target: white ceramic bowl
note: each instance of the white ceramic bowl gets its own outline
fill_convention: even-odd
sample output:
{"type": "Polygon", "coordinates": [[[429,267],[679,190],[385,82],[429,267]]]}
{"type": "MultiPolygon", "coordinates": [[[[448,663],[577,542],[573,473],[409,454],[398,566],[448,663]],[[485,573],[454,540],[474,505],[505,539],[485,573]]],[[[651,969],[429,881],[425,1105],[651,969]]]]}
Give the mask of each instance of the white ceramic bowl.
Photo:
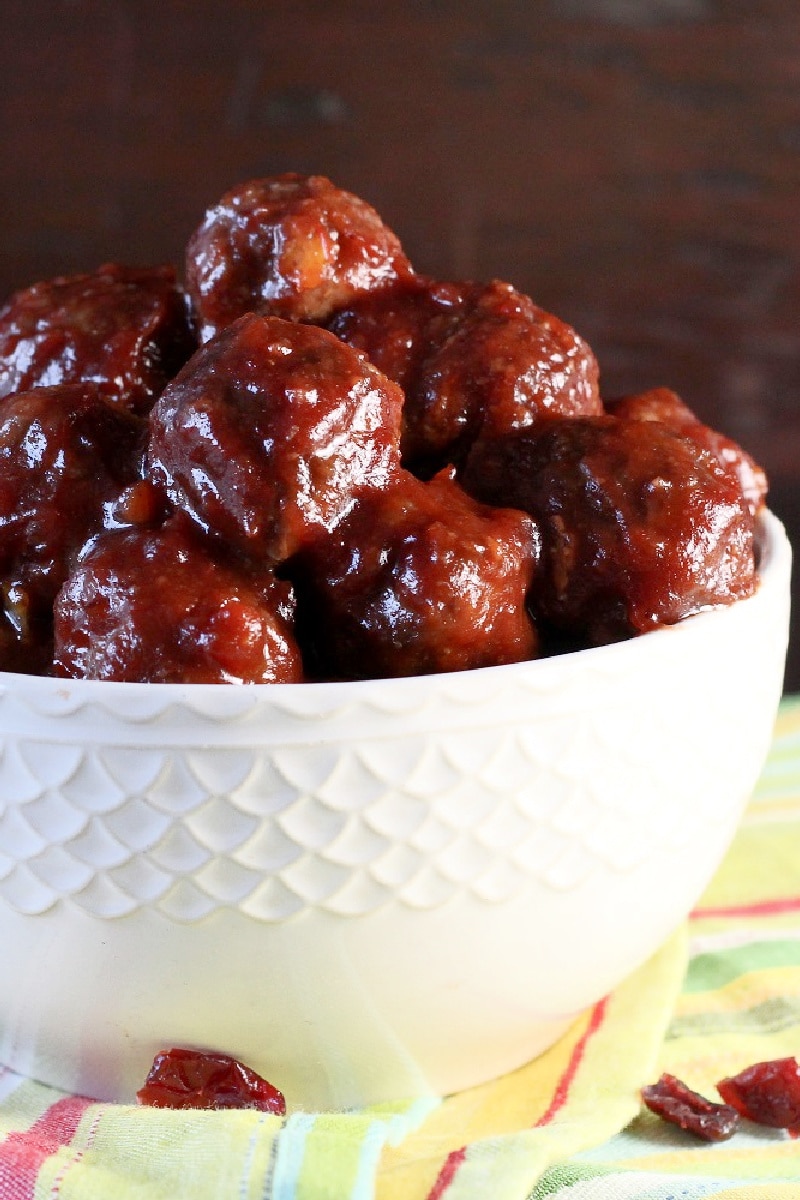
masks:
{"type": "Polygon", "coordinates": [[[545,660],[451,675],[345,684],[232,686],[112,684],[6,675],[0,681],[0,1061],[44,1081],[104,1098],[132,1099],[156,1051],[171,1045],[213,1047],[241,1057],[284,1091],[290,1107],[347,1106],[405,1095],[456,1090],[514,1068],[550,1044],[570,1020],[649,956],[692,907],[723,855],[766,755],[781,687],[788,626],[790,550],[780,523],[768,513],[761,527],[761,582],[755,597],[628,642],[545,660]]]}

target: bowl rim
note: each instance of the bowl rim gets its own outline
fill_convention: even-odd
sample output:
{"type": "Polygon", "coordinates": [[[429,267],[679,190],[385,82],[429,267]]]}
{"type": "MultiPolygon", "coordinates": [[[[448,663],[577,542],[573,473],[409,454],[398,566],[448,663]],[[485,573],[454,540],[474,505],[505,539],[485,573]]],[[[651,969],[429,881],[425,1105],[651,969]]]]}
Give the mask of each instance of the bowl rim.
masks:
{"type": "Polygon", "coordinates": [[[353,680],[253,683],[210,683],[119,681],[73,678],[0,671],[0,696],[17,690],[88,701],[100,696],[155,697],[177,703],[189,699],[217,698],[229,690],[235,694],[261,700],[307,696],[356,699],[370,694],[377,687],[402,695],[403,691],[433,686],[444,681],[451,684],[466,676],[496,682],[506,674],[513,676],[523,668],[543,676],[550,672],[572,668],[578,664],[599,664],[610,656],[641,655],[643,647],[655,647],[666,639],[694,637],[710,623],[737,619],[743,612],[766,603],[768,598],[782,588],[791,568],[792,548],[781,520],[766,506],[756,515],[757,586],[752,595],[728,605],[709,606],[672,625],[666,625],[624,640],[599,646],[589,646],[549,656],[465,670],[398,677],[381,677],[353,680]]]}

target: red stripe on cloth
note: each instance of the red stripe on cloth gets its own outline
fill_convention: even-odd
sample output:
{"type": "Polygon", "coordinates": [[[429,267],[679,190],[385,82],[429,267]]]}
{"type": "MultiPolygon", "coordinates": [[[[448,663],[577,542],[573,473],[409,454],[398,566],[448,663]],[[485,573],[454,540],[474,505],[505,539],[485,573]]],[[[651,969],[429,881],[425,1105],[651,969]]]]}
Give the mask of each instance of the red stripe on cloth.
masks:
{"type": "Polygon", "coordinates": [[[548,1124],[565,1104],[571,1087],[584,1056],[587,1045],[604,1021],[608,1005],[608,997],[605,997],[594,1006],[587,1028],[574,1047],[568,1063],[554,1091],[550,1106],[533,1127],[538,1127],[548,1124]]]}
{"type": "Polygon", "coordinates": [[[52,1183],[49,1200],[53,1200],[60,1195],[60,1191],[67,1173],[82,1160],[94,1141],[103,1113],[103,1108],[99,1107],[87,1135],[85,1145],[77,1150],[74,1155],[66,1160],[52,1183]]]}
{"type": "Polygon", "coordinates": [[[68,1144],[74,1136],[82,1116],[92,1101],[84,1097],[67,1096],[54,1103],[28,1130],[11,1132],[0,1145],[0,1197],[4,1200],[33,1200],[37,1177],[45,1161],[60,1148],[68,1144]]]}
{"type": "Polygon", "coordinates": [[[440,1200],[454,1178],[459,1167],[466,1157],[467,1147],[463,1146],[448,1155],[431,1190],[428,1195],[427,1200],[440,1200]]]}
{"type": "Polygon", "coordinates": [[[690,918],[695,919],[722,917],[768,916],[800,911],[800,896],[782,899],[770,900],[738,905],[701,907],[691,911],[690,918]]]}
{"type": "MultiPolygon", "coordinates": [[[[566,1103],[571,1087],[584,1056],[588,1043],[602,1025],[606,1015],[609,997],[605,997],[594,1006],[586,1029],[574,1046],[567,1065],[556,1086],[550,1105],[544,1114],[535,1124],[535,1128],[548,1124],[566,1103]]],[[[448,1155],[426,1200],[441,1200],[449,1186],[453,1181],[459,1168],[466,1158],[468,1147],[463,1146],[448,1155]]]]}

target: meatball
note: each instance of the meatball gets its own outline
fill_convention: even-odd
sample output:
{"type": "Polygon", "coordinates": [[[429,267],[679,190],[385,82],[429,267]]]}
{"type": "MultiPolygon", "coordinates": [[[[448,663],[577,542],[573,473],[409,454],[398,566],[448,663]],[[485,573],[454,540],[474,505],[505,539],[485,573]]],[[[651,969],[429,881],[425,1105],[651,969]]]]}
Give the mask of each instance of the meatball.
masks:
{"type": "Polygon", "coordinates": [[[723,467],[737,479],[751,511],[755,515],[764,503],[768,489],[766,474],[750,455],[731,439],[702,423],[674,391],[663,387],[605,402],[606,409],[614,415],[634,420],[661,422],[713,453],[723,467]]]}
{"type": "Polygon", "coordinates": [[[226,556],[182,514],[177,514],[158,528],[138,527],[108,531],[97,538],[66,581],[55,604],[54,670],[60,676],[118,681],[212,683],[299,682],[302,677],[301,658],[292,631],[293,596],[289,585],[276,580],[270,571],[255,573],[226,556]]]}
{"type": "Polygon", "coordinates": [[[343,341],[366,354],[372,363],[399,385],[408,397],[417,392],[419,377],[430,354],[435,352],[458,327],[464,316],[468,304],[482,288],[471,283],[439,282],[417,276],[411,281],[358,297],[349,305],[336,311],[325,326],[343,341]]]}
{"type": "Polygon", "coordinates": [[[157,401],[150,417],[149,469],[155,481],[163,484],[175,504],[184,509],[205,529],[210,530],[251,556],[278,565],[315,537],[334,528],[350,509],[359,491],[385,487],[399,465],[399,436],[402,393],[359,354],[324,329],[251,314],[239,319],[199,351],[157,401]]]}
{"type": "Polygon", "coordinates": [[[185,300],[177,287],[173,267],[139,269],[108,263],[94,272],[42,282],[15,294],[0,312],[0,397],[36,387],[75,381],[92,381],[133,412],[145,413],[194,349],[185,300]]]}
{"type": "Polygon", "coordinates": [[[449,476],[441,475],[426,484],[403,471],[390,489],[363,498],[333,537],[319,543],[301,559],[298,583],[298,631],[318,674],[342,678],[369,678],[461,670],[529,659],[537,654],[537,633],[525,605],[539,550],[538,531],[530,518],[521,512],[486,507],[469,498],[449,476]]]}
{"type": "Polygon", "coordinates": [[[188,242],[186,261],[187,287],[195,308],[201,340],[206,341],[242,315],[252,311],[302,321],[319,321],[360,294],[413,274],[396,236],[367,203],[318,175],[286,174],[243,183],[223,196],[209,211],[188,242]]]}
{"type": "Polygon", "coordinates": [[[707,450],[660,424],[606,416],[597,418],[549,419],[529,429],[474,447],[464,475],[464,487],[485,502],[510,505],[528,511],[540,525],[543,560],[531,595],[536,614],[562,629],[600,644],[675,622],[710,605],[726,604],[751,594],[754,588],[754,523],[737,483],[707,450]]]}
{"type": "MultiPolygon", "coordinates": [[[[441,453],[441,438],[433,439],[431,445],[415,433],[421,402],[420,397],[427,361],[458,328],[476,291],[475,284],[438,282],[418,278],[412,282],[359,297],[350,305],[334,313],[326,327],[340,339],[366,355],[375,366],[401,387],[405,396],[401,437],[401,449],[404,463],[419,476],[430,476],[447,463],[448,453],[441,453]]],[[[449,448],[451,439],[447,438],[445,447],[449,448]]]]}
{"type": "Polygon", "coordinates": [[[361,298],[329,321],[328,327],[344,340],[362,350],[406,390],[402,442],[404,463],[421,475],[448,462],[459,462],[477,437],[494,437],[514,429],[528,427],[543,414],[598,415],[603,411],[598,389],[598,366],[590,349],[571,327],[543,310],[508,284],[496,281],[488,285],[435,283],[421,280],[403,289],[361,298]]]}
{"type": "Polygon", "coordinates": [[[111,403],[93,384],[74,383],[35,389],[6,398],[0,409],[0,582],[5,626],[0,641],[0,663],[4,669],[23,669],[33,674],[44,669],[49,660],[53,601],[84,542],[102,528],[120,491],[135,479],[140,469],[146,422],[111,403]]]}

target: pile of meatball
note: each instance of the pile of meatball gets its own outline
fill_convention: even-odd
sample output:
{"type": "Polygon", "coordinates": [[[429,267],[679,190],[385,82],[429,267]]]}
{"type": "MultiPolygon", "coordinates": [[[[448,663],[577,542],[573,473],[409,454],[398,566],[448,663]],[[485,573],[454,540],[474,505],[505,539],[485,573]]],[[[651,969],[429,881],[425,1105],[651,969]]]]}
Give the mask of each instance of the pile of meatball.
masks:
{"type": "Polygon", "coordinates": [[[444,282],[415,272],[396,237],[368,204],[322,177],[289,174],[243,183],[210,208],[187,244],[183,277],[171,266],[142,269],[108,263],[92,273],[51,279],[14,294],[0,311],[0,669],[62,677],[151,682],[289,682],[390,677],[481,668],[625,639],[750,595],[757,584],[753,527],[766,493],[765,474],[736,444],[701,423],[673,392],[660,388],[613,400],[600,398],[597,360],[577,332],[506,283],[444,282]]]}

